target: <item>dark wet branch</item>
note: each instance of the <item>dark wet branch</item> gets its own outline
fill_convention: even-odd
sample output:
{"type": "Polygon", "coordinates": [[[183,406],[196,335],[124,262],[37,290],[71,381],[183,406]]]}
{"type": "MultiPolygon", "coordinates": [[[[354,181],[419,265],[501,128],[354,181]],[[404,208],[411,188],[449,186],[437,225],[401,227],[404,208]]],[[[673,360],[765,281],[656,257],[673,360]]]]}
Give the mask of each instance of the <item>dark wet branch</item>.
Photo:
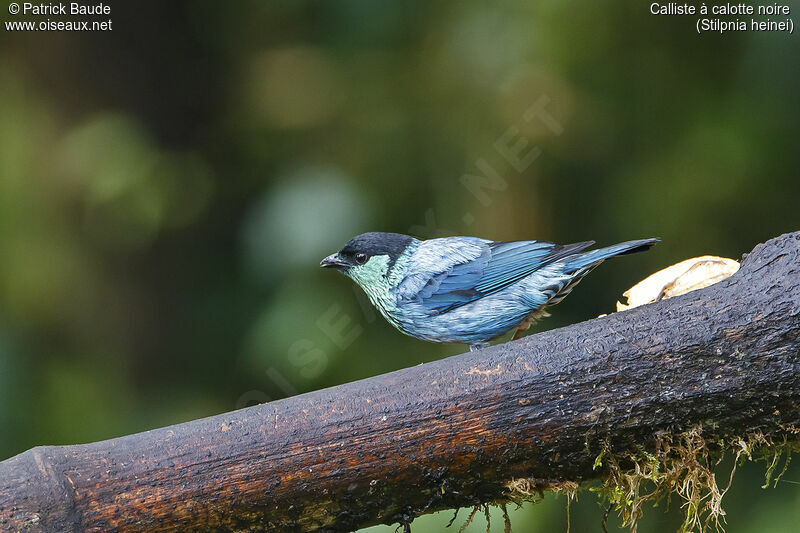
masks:
{"type": "Polygon", "coordinates": [[[680,431],[702,425],[706,439],[759,431],[772,435],[800,421],[800,232],[757,246],[734,276],[705,290],[479,351],[348,384],[189,423],[87,445],[36,448],[0,463],[0,531],[346,531],[377,523],[407,523],[419,514],[503,498],[506,481],[519,477],[581,481],[597,476],[592,463],[606,441],[620,453],[653,446],[656,431],[680,431]]]}

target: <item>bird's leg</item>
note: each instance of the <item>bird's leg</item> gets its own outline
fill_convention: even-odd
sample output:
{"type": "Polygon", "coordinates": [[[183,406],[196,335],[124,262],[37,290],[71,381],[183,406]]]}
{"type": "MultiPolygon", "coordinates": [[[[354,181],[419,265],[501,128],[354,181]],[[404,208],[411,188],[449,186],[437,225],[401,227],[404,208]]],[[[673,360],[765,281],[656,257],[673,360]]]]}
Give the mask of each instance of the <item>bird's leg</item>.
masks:
{"type": "Polygon", "coordinates": [[[485,343],[480,343],[476,344],[470,344],[469,347],[470,351],[476,351],[486,347],[489,344],[485,343]]]}
{"type": "Polygon", "coordinates": [[[520,339],[527,330],[540,318],[550,316],[543,307],[533,312],[527,317],[519,323],[511,339],[512,341],[520,339]]]}

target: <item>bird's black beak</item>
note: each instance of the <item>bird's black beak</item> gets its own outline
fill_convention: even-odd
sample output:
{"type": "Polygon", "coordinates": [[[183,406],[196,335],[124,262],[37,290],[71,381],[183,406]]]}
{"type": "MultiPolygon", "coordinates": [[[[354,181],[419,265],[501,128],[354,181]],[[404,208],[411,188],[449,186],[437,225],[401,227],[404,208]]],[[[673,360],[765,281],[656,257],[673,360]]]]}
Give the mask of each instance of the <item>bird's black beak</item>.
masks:
{"type": "Polygon", "coordinates": [[[325,258],[320,262],[320,266],[324,268],[334,268],[341,269],[350,266],[345,261],[341,260],[337,253],[334,253],[325,258]]]}

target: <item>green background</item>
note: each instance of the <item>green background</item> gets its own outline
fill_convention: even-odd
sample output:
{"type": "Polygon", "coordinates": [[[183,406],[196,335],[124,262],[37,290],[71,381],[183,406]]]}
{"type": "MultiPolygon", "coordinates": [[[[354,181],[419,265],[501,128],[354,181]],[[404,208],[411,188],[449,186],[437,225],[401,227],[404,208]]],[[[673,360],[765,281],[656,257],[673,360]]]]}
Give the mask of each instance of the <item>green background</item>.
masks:
{"type": "MultiPolygon", "coordinates": [[[[601,245],[656,235],[664,242],[646,254],[623,258],[600,267],[537,330],[562,326],[612,311],[620,293],[649,273],[688,257],[711,254],[737,258],[765,239],[799,228],[800,52],[796,35],[781,33],[695,34],[693,17],[652,17],[645,2],[512,1],[403,3],[360,0],[309,2],[286,1],[112,3],[111,33],[0,32],[0,460],[40,444],[69,444],[103,439],[227,411],[238,407],[366,377],[459,353],[465,347],[428,344],[400,335],[372,312],[345,278],[318,268],[318,261],[358,233],[373,230],[413,233],[421,237],[468,234],[500,240],[539,239],[563,243],[594,239],[601,245]],[[503,186],[471,191],[460,178],[478,172],[483,160],[500,175],[503,186]],[[496,147],[509,139],[540,155],[516,169],[496,147]],[[526,111],[538,101],[552,120],[526,119],[526,111]]],[[[729,532],[796,531],[800,518],[800,468],[791,468],[776,489],[762,490],[764,465],[745,465],[726,499],[729,532]]],[[[512,512],[515,531],[564,531],[565,499],[548,495],[544,503],[512,512]]],[[[602,511],[592,494],[583,491],[572,507],[572,531],[598,531],[602,511]]],[[[648,510],[640,532],[674,531],[680,522],[678,503],[670,511],[648,510]]],[[[416,520],[413,532],[441,531],[450,512],[416,520]]],[[[485,531],[480,515],[468,531],[485,531]]]]}

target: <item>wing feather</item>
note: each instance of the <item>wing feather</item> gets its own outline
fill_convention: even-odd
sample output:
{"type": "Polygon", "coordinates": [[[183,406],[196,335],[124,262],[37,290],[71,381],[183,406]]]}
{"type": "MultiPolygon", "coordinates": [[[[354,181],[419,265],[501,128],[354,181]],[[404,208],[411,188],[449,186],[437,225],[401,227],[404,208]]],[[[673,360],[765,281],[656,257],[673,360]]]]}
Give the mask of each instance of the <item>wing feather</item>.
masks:
{"type": "Polygon", "coordinates": [[[410,268],[398,285],[397,292],[400,301],[417,301],[433,312],[445,312],[506,288],[548,264],[578,252],[595,243],[591,241],[562,246],[540,241],[490,241],[469,237],[453,237],[423,241],[410,259],[410,268]]]}

